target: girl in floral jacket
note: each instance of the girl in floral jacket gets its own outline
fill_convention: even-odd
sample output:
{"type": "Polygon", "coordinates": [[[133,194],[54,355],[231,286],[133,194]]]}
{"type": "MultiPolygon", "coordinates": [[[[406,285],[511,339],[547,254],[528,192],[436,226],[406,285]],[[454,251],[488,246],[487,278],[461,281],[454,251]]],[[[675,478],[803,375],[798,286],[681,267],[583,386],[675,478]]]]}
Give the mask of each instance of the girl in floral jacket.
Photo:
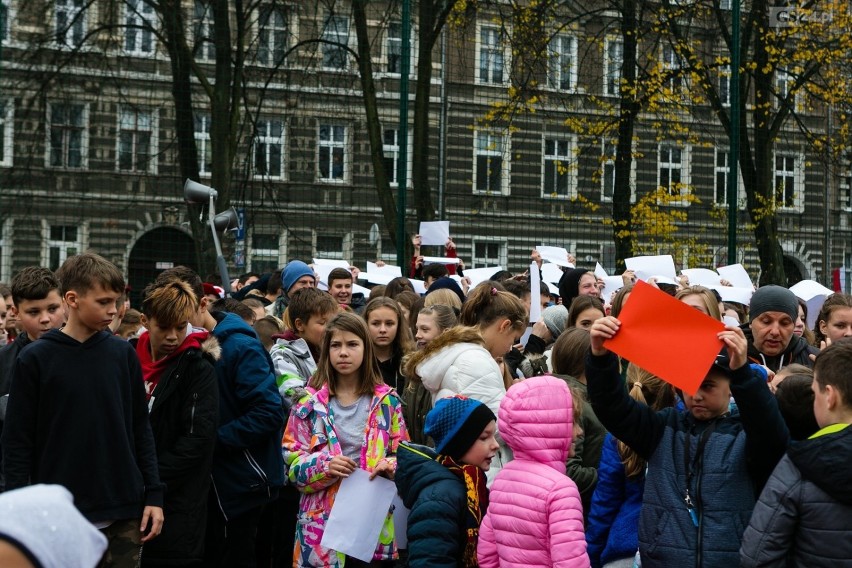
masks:
{"type": "MultiPolygon", "coordinates": [[[[396,468],[396,453],[400,442],[408,439],[399,398],[395,391],[383,383],[366,324],[355,314],[343,312],[337,315],[327,324],[317,369],[304,396],[294,406],[285,431],[283,443],[290,479],[302,492],[294,552],[294,566],[301,568],[339,567],[345,562],[347,568],[362,565],[356,560],[321,546],[323,532],[342,479],[348,476],[358,467],[371,473],[371,478],[381,475],[393,480],[396,468]]],[[[389,513],[379,538],[373,561],[392,561],[396,556],[392,517],[389,513]]]]}

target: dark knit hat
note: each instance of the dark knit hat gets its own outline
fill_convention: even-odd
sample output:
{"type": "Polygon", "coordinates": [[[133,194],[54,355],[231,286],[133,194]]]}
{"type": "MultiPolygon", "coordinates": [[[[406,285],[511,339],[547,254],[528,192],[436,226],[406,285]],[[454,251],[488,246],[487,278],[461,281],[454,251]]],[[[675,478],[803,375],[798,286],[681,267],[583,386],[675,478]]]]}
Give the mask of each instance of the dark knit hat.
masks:
{"type": "Polygon", "coordinates": [[[461,302],[464,302],[465,298],[463,291],[457,282],[453,279],[449,277],[441,277],[432,282],[426,293],[427,296],[434,291],[440,289],[448,289],[454,292],[459,298],[461,302]]]}
{"type": "Polygon", "coordinates": [[[286,265],[282,271],[282,288],[285,294],[287,294],[292,286],[301,278],[305,276],[311,276],[316,282],[316,277],[314,271],[304,262],[297,260],[293,260],[286,265]]]}
{"type": "Polygon", "coordinates": [[[798,316],[798,301],[794,293],[788,289],[777,285],[767,285],[759,288],[753,295],[750,302],[749,313],[750,320],[754,320],[762,314],[770,311],[781,312],[789,315],[791,319],[795,321],[798,316]]]}
{"type": "Polygon", "coordinates": [[[562,305],[569,306],[572,300],[579,295],[579,283],[582,276],[589,271],[585,269],[577,268],[573,268],[564,272],[558,284],[560,297],[562,298],[562,305]]]}
{"type": "Polygon", "coordinates": [[[440,454],[449,456],[455,460],[461,459],[491,421],[496,421],[495,415],[487,406],[480,402],[460,395],[437,400],[433,409],[427,414],[425,424],[424,433],[432,438],[436,445],[435,449],[440,454]]]}

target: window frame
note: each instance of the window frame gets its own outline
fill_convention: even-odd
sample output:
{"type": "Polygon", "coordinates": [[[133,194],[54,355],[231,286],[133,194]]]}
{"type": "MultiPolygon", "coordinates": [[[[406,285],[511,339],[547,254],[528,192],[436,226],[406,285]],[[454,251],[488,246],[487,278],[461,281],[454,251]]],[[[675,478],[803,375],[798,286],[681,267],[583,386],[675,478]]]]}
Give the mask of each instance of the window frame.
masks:
{"type": "Polygon", "coordinates": [[[257,31],[257,41],[256,60],[257,64],[264,67],[275,68],[286,67],[286,54],[293,44],[295,33],[294,23],[296,18],[295,11],[288,6],[267,3],[258,6],[257,31]],[[283,30],[277,27],[268,28],[269,16],[274,13],[279,14],[284,18],[283,31],[285,35],[283,49],[276,40],[277,33],[283,30]],[[261,60],[261,54],[264,47],[267,54],[272,54],[271,58],[267,55],[267,61],[261,60]],[[280,48],[281,52],[276,55],[276,50],[280,48]],[[276,60],[280,56],[282,58],[280,62],[276,60]],[[268,34],[265,41],[263,35],[268,34]]]}
{"type": "Polygon", "coordinates": [[[77,171],[88,169],[89,149],[89,103],[48,101],[46,111],[46,120],[45,167],[49,169],[77,171]],[[80,148],[80,166],[68,166],[68,142],[65,134],[63,134],[62,151],[62,165],[52,165],[53,146],[52,142],[54,125],[53,116],[53,109],[58,106],[77,106],[81,107],[82,126],[78,127],[62,124],[63,132],[67,132],[73,129],[79,129],[81,133],[80,148]]]}
{"type": "Polygon", "coordinates": [[[620,95],[620,89],[622,77],[622,68],[624,60],[624,43],[621,38],[607,37],[604,42],[604,51],[603,55],[604,63],[603,86],[603,95],[616,97],[620,95]],[[620,58],[615,60],[612,56],[612,46],[620,46],[619,50],[620,58]]]}
{"type": "Polygon", "coordinates": [[[286,179],[286,166],[287,162],[286,157],[287,125],[285,117],[277,117],[261,116],[255,123],[254,133],[252,139],[252,148],[251,157],[252,175],[256,179],[282,180],[286,179]],[[279,172],[277,175],[271,175],[267,173],[259,173],[257,165],[257,160],[258,144],[263,144],[266,149],[264,153],[266,166],[268,171],[271,162],[269,149],[274,146],[278,146],[280,151],[278,164],[279,172]],[[276,122],[280,123],[280,135],[277,139],[269,133],[271,124],[276,122]],[[266,125],[266,133],[262,136],[258,136],[258,127],[262,122],[266,125]]]}
{"type": "Polygon", "coordinates": [[[548,45],[548,55],[547,85],[550,90],[565,92],[576,92],[577,88],[578,72],[578,40],[576,35],[568,33],[560,33],[553,36],[548,45]],[[567,55],[569,59],[569,68],[567,72],[568,78],[568,86],[563,88],[565,70],[561,63],[562,58],[566,56],[565,49],[565,40],[569,40],[569,46],[567,55]],[[555,43],[559,43],[559,50],[553,48],[555,43]]]}
{"type": "MultiPolygon", "coordinates": [[[[690,168],[691,150],[688,144],[681,145],[674,141],[661,141],[657,147],[657,188],[663,187],[672,198],[689,196],[691,183],[690,174],[690,168]],[[662,153],[664,149],[677,150],[680,155],[680,163],[675,163],[669,156],[669,161],[664,162],[662,153]],[[672,179],[674,170],[679,172],[679,181],[674,183],[680,187],[676,194],[674,190],[672,179]],[[668,171],[668,184],[663,186],[663,173],[664,169],[668,171]]],[[[674,205],[689,206],[689,201],[683,199],[670,202],[667,205],[674,205]]]]}
{"type": "Polygon", "coordinates": [[[575,135],[561,136],[554,133],[547,133],[542,136],[542,145],[541,194],[542,198],[558,200],[572,199],[576,198],[578,181],[576,159],[577,138],[575,135]],[[547,190],[546,186],[547,172],[549,166],[548,162],[566,162],[570,165],[552,164],[556,169],[554,181],[559,174],[558,168],[566,168],[563,173],[567,178],[565,195],[547,190]],[[561,141],[567,144],[565,154],[560,154],[558,146],[561,141]],[[548,155],[547,148],[548,142],[554,142],[554,152],[548,155]]]}
{"type": "Polygon", "coordinates": [[[342,72],[347,72],[351,69],[350,52],[342,46],[350,47],[352,22],[349,16],[335,13],[329,13],[323,20],[322,27],[320,30],[320,38],[326,42],[333,42],[338,45],[332,45],[328,43],[320,43],[320,66],[323,71],[342,72]],[[337,25],[330,33],[328,24],[333,20],[340,20],[345,18],[346,24],[344,42],[340,39],[343,34],[339,33],[337,25]],[[342,66],[336,66],[328,64],[335,55],[325,51],[333,49],[340,52],[344,58],[342,66]],[[334,39],[327,37],[327,34],[336,36],[334,39]]]}
{"type": "Polygon", "coordinates": [[[471,268],[480,268],[496,266],[508,267],[508,242],[505,238],[489,236],[473,236],[471,239],[471,268]],[[477,244],[491,245],[496,244],[498,248],[496,259],[489,256],[481,257],[477,256],[477,244]]]}
{"type": "Polygon", "coordinates": [[[16,10],[12,4],[12,0],[0,0],[0,6],[5,9],[6,18],[3,21],[3,25],[0,29],[0,42],[4,46],[14,43],[12,36],[12,22],[14,22],[16,18],[16,10]]]}
{"type": "Polygon", "coordinates": [[[0,148],[2,148],[2,157],[0,157],[0,167],[12,167],[14,164],[14,127],[15,107],[13,98],[4,98],[0,100],[0,132],[0,148]]]}
{"type": "Polygon", "coordinates": [[[153,6],[146,0],[123,0],[122,5],[124,13],[123,21],[125,25],[122,43],[122,50],[124,54],[142,57],[152,57],[157,53],[156,22],[156,12],[153,6]],[[146,50],[140,47],[127,48],[128,35],[134,34],[134,44],[144,45],[145,33],[150,34],[150,49],[146,50]],[[150,14],[145,14],[143,10],[139,9],[139,5],[149,7],[150,14]],[[130,2],[137,2],[136,6],[131,9],[130,2]]]}
{"type": "Polygon", "coordinates": [[[197,61],[203,63],[215,63],[215,49],[212,7],[210,0],[193,0],[192,34],[193,40],[192,52],[197,61]],[[198,8],[203,6],[204,9],[202,13],[198,8]]]}
{"type": "Polygon", "coordinates": [[[91,5],[86,6],[84,0],[53,0],[53,41],[55,45],[62,49],[78,49],[82,47],[87,37],[89,25],[88,24],[89,15],[91,5]],[[69,32],[74,36],[78,33],[76,29],[79,24],[79,41],[69,43],[67,39],[69,32]],[[60,30],[60,13],[65,13],[67,25],[64,29],[60,30]],[[82,4],[78,6],[72,5],[78,1],[82,4]]]}
{"type": "Polygon", "coordinates": [[[720,102],[723,108],[729,108],[731,104],[731,68],[730,64],[719,66],[718,79],[718,89],[720,102]]]}
{"type": "MultiPolygon", "coordinates": [[[[730,170],[730,148],[724,147],[714,147],[714,161],[713,206],[725,209],[728,205],[727,188],[730,170]],[[724,175],[724,187],[725,189],[723,202],[718,200],[718,186],[720,174],[724,175]],[[719,158],[720,154],[726,155],[726,163],[723,167],[719,165],[719,158]]],[[[742,172],[738,168],[737,183],[737,208],[742,210],[745,206],[745,189],[742,177],[742,172]]]]}
{"type": "MultiPolygon", "coordinates": [[[[505,86],[509,81],[509,73],[508,71],[511,67],[511,53],[506,39],[504,30],[500,26],[479,22],[476,28],[476,57],[474,69],[475,73],[475,82],[477,85],[492,86],[505,86]],[[482,77],[482,70],[483,58],[486,54],[486,47],[483,41],[483,32],[487,31],[496,33],[497,41],[495,45],[488,45],[489,52],[495,55],[499,55],[502,60],[501,78],[499,82],[491,80],[487,80],[482,77]]],[[[494,69],[489,65],[489,75],[493,75],[494,69]]],[[[493,63],[489,58],[489,63],[493,63]]]]}
{"type": "MultiPolygon", "coordinates": [[[[485,129],[478,129],[473,131],[473,161],[472,186],[474,195],[497,195],[506,196],[510,195],[511,149],[511,138],[508,133],[485,129]],[[479,159],[480,155],[492,157],[500,156],[501,160],[500,170],[501,176],[500,191],[496,192],[489,189],[478,189],[478,179],[479,159]],[[500,140],[501,146],[499,150],[489,150],[490,143],[480,151],[479,140],[480,135],[487,136],[487,140],[500,140]]],[[[492,171],[491,166],[487,165],[488,172],[492,171]]]]}
{"type": "Polygon", "coordinates": [[[312,229],[311,242],[312,257],[337,260],[349,260],[352,256],[354,247],[353,232],[345,232],[339,233],[331,231],[321,233],[315,229],[312,229]],[[341,238],[341,248],[340,252],[334,251],[320,251],[318,248],[318,243],[321,238],[341,238]]]}
{"type": "Polygon", "coordinates": [[[841,163],[839,167],[840,174],[838,176],[838,203],[841,210],[847,212],[852,212],[852,160],[846,158],[841,163]]]}
{"type": "MultiPolygon", "coordinates": [[[[614,198],[615,168],[615,155],[617,151],[617,142],[607,141],[604,137],[601,141],[600,170],[600,177],[601,183],[600,192],[600,201],[603,203],[612,203],[614,198]],[[607,185],[607,168],[612,167],[612,193],[607,195],[605,189],[607,185]],[[612,158],[608,158],[607,147],[613,148],[612,158]]],[[[636,203],[636,160],[632,158],[629,185],[630,183],[630,203],[636,203]]]]}
{"type": "Polygon", "coordinates": [[[3,220],[0,229],[0,281],[5,282],[10,282],[12,275],[12,257],[14,250],[14,224],[15,218],[10,216],[3,220]]]}
{"type": "Polygon", "coordinates": [[[288,243],[287,232],[271,226],[261,226],[252,228],[249,232],[249,237],[247,245],[247,272],[260,272],[254,263],[259,261],[270,262],[274,257],[275,271],[286,264],[288,243]],[[258,235],[270,236],[277,234],[278,244],[277,248],[273,249],[269,248],[255,248],[254,243],[258,235]]]}
{"type": "MultiPolygon", "coordinates": [[[[349,124],[331,121],[325,122],[319,121],[317,128],[316,176],[316,182],[327,184],[334,184],[338,185],[348,183],[351,175],[351,166],[350,145],[351,129],[349,124]],[[323,128],[329,128],[334,129],[339,128],[343,128],[343,141],[327,140],[322,140],[322,132],[323,128]],[[334,149],[342,148],[342,175],[338,178],[331,176],[334,169],[334,149]],[[328,172],[331,177],[322,177],[322,150],[323,146],[329,148],[328,172]]],[[[333,130],[331,136],[335,136],[333,130]]]]}
{"type": "Polygon", "coordinates": [[[72,249],[71,255],[82,253],[88,247],[88,235],[89,221],[83,221],[78,224],[70,224],[59,221],[54,223],[42,218],[41,223],[42,242],[41,249],[41,266],[47,267],[51,270],[56,270],[67,258],[72,249]],[[51,238],[51,235],[53,227],[74,227],[76,230],[76,240],[55,239],[51,238]],[[52,249],[58,249],[58,265],[53,267],[51,263],[52,249]]]}
{"type": "Polygon", "coordinates": [[[673,95],[678,96],[682,95],[687,85],[687,80],[681,74],[684,69],[684,63],[681,57],[673,46],[667,43],[661,45],[660,56],[661,69],[666,73],[678,71],[666,80],[665,84],[668,89],[673,95]]]}
{"type": "Polygon", "coordinates": [[[799,212],[804,209],[804,157],[801,153],[781,151],[775,151],[773,154],[773,168],[772,172],[773,178],[772,194],[774,206],[779,210],[784,211],[799,212]],[[778,197],[778,192],[779,176],[788,179],[792,179],[793,184],[792,201],[792,205],[787,205],[786,200],[786,194],[783,202],[779,204],[778,197]],[[792,170],[778,170],[778,158],[792,160],[792,170]]]}
{"type": "Polygon", "coordinates": [[[786,100],[788,96],[791,96],[790,103],[793,110],[798,109],[798,102],[799,98],[797,93],[790,93],[796,81],[795,76],[784,67],[777,67],[773,79],[773,85],[776,94],[775,109],[781,108],[782,102],[786,100]]]}
{"type": "Polygon", "coordinates": [[[199,175],[203,177],[210,177],[212,174],[212,165],[213,161],[212,152],[212,140],[210,131],[212,118],[209,114],[196,112],[193,117],[193,133],[196,143],[197,158],[199,169],[199,175]],[[204,158],[210,155],[209,168],[207,166],[208,162],[204,158]],[[197,128],[200,123],[202,127],[201,131],[197,128]]]}
{"type": "Polygon", "coordinates": [[[118,110],[117,123],[116,150],[116,171],[129,174],[157,174],[158,141],[158,113],[156,109],[149,108],[133,107],[129,105],[120,105],[118,110]],[[121,134],[126,131],[133,132],[133,149],[131,153],[133,163],[131,169],[122,169],[121,164],[121,134]],[[148,162],[145,168],[139,168],[137,163],[138,155],[138,140],[136,135],[141,132],[150,132],[148,162]],[[122,112],[131,112],[134,116],[135,129],[123,129],[122,124],[122,112]],[[148,131],[138,127],[140,113],[150,113],[150,127],[148,131]]]}

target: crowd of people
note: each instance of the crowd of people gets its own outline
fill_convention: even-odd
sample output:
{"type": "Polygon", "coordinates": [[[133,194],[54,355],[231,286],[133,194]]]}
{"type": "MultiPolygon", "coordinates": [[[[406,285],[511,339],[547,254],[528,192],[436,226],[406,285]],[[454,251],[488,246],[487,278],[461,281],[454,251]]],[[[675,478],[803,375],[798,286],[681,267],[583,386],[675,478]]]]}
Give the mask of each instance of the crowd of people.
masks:
{"type": "MultiPolygon", "coordinates": [[[[717,321],[720,351],[695,393],[684,392],[609,350],[637,281],[633,271],[624,272],[621,289],[602,298],[603,281],[584,268],[563,268],[557,294],[538,288],[539,275],[501,271],[472,287],[462,264],[426,264],[415,237],[415,254],[405,276],[356,293],[357,268],[322,271],[298,259],[270,274],[244,274],[228,286],[181,266],[165,270],[142,291],[140,305],[130,306],[124,279],[118,267],[93,252],[70,256],[55,273],[43,267],[24,267],[0,293],[0,428],[0,566],[416,567],[852,566],[852,374],[852,296],[836,292],[825,301],[812,329],[807,329],[807,306],[785,287],[762,286],[744,303],[723,302],[717,290],[682,282],[650,284],[717,321]],[[326,545],[338,492],[360,469],[368,479],[391,479],[399,502],[378,512],[372,559],[326,545]],[[420,279],[426,294],[414,292],[420,279]]],[[[692,354],[671,352],[676,364],[692,354]]],[[[456,258],[451,240],[443,254],[456,258]]]]}

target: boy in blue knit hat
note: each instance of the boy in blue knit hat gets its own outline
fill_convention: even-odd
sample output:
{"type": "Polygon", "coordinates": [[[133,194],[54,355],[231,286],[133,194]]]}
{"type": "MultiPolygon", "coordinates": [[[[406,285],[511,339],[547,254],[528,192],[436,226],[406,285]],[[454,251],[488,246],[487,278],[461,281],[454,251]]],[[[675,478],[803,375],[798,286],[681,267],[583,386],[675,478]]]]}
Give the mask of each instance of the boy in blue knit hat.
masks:
{"type": "Polygon", "coordinates": [[[476,400],[457,395],[438,400],[426,417],[425,433],[435,441],[435,449],[408,443],[401,444],[397,454],[398,469],[394,480],[405,505],[410,509],[407,532],[410,567],[477,567],[476,552],[480,524],[487,510],[488,500],[485,474],[499,448],[496,438],[496,417],[487,406],[476,400]]]}
{"type": "Polygon", "coordinates": [[[281,270],[281,293],[276,299],[267,309],[268,313],[282,319],[284,312],[289,304],[290,299],[294,293],[301,289],[311,287],[316,287],[316,275],[311,267],[299,260],[292,260],[281,270]]]}

